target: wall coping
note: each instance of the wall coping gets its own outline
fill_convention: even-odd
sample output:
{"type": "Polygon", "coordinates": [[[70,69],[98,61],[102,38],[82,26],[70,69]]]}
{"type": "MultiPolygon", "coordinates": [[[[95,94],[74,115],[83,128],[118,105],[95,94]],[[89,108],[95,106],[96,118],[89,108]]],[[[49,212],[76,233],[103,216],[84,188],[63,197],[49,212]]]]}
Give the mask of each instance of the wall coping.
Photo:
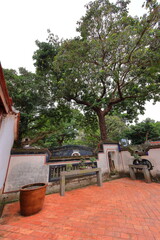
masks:
{"type": "MultiPolygon", "coordinates": [[[[151,149],[157,149],[155,148],[159,149],[160,148],[160,144],[156,145],[149,145],[148,147],[148,151],[151,149]]],[[[128,151],[128,152],[130,151],[126,148],[128,147],[121,147],[121,150],[119,151],[128,151]]]]}

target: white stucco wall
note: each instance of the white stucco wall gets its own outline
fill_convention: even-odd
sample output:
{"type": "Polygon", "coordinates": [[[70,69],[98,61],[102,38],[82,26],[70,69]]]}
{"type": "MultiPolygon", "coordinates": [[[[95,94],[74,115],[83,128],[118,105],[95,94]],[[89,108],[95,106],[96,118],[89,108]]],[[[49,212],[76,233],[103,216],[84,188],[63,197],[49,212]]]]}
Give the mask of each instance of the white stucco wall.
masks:
{"type": "Polygon", "coordinates": [[[118,154],[120,154],[122,160],[123,166],[123,171],[126,173],[130,172],[129,171],[129,165],[132,164],[133,164],[134,157],[132,156],[131,156],[130,152],[126,151],[122,151],[118,154]]]}
{"type": "Polygon", "coordinates": [[[124,169],[122,160],[118,150],[118,144],[103,144],[103,152],[98,153],[98,159],[97,163],[98,167],[102,169],[102,173],[109,172],[110,172],[109,161],[108,156],[108,152],[112,152],[113,153],[113,157],[112,161],[113,160],[115,165],[115,169],[118,171],[123,171],[123,169],[124,169]]]}
{"type": "MultiPolygon", "coordinates": [[[[156,149],[151,149],[148,151],[148,155],[144,156],[141,156],[142,159],[146,159],[150,161],[154,167],[153,166],[153,170],[151,170],[151,174],[154,176],[159,175],[160,177],[160,148],[154,148],[156,149]]],[[[131,154],[127,151],[123,151],[119,154],[121,154],[123,163],[124,165],[124,170],[125,172],[129,172],[129,168],[128,165],[133,163],[134,157],[130,155],[131,154]]]]}
{"type": "Polygon", "coordinates": [[[0,128],[0,189],[2,189],[5,179],[7,169],[10,156],[10,151],[12,147],[14,140],[14,126],[15,116],[13,115],[9,115],[3,119],[0,128]]]}
{"type": "MultiPolygon", "coordinates": [[[[110,172],[110,169],[108,156],[108,152],[112,152],[112,160],[114,160],[115,167],[116,171],[120,172],[129,173],[129,165],[132,164],[133,164],[134,157],[127,151],[123,151],[119,152],[118,145],[119,144],[104,144],[103,147],[103,152],[101,152],[98,154],[98,158],[97,165],[102,169],[102,173],[110,172]]],[[[160,176],[160,148],[156,147],[158,148],[151,149],[148,151],[148,155],[146,156],[141,156],[142,159],[146,159],[149,160],[154,167],[153,168],[151,171],[152,176],[160,176]]]]}
{"type": "Polygon", "coordinates": [[[147,157],[144,157],[149,160],[152,164],[154,166],[152,171],[151,172],[154,176],[156,175],[160,176],[160,148],[156,148],[158,149],[151,149],[150,148],[149,153],[147,157]]]}
{"type": "Polygon", "coordinates": [[[30,155],[12,155],[10,161],[9,167],[5,184],[4,193],[9,192],[15,191],[19,190],[22,186],[29,184],[40,182],[48,183],[49,173],[49,167],[46,163],[46,156],[45,154],[41,155],[35,154],[37,155],[32,154],[30,155]]]}

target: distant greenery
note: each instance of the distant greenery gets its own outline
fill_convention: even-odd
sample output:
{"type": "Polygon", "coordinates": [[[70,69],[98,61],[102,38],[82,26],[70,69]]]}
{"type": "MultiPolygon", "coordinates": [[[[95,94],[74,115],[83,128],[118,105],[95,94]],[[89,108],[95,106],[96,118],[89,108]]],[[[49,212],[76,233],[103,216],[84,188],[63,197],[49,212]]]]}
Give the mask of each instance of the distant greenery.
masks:
{"type": "Polygon", "coordinates": [[[156,122],[153,120],[149,118],[147,118],[147,119],[135,125],[131,125],[125,133],[126,138],[130,139],[131,140],[133,145],[140,144],[142,144],[146,142],[147,141],[156,140],[160,139],[160,122],[156,122]]]}

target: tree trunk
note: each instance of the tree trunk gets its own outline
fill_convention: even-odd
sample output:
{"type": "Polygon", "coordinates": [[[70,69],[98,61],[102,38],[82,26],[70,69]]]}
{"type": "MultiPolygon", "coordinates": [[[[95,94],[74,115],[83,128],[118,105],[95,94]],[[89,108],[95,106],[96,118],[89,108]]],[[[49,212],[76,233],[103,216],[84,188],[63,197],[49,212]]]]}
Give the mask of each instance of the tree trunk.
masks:
{"type": "Polygon", "coordinates": [[[105,120],[105,116],[103,112],[104,111],[100,111],[96,114],[98,115],[99,125],[100,130],[101,138],[102,141],[106,141],[107,139],[107,132],[105,120]]]}
{"type": "Polygon", "coordinates": [[[63,144],[64,140],[64,136],[60,137],[62,138],[57,138],[57,142],[59,147],[61,147],[63,144]]]}

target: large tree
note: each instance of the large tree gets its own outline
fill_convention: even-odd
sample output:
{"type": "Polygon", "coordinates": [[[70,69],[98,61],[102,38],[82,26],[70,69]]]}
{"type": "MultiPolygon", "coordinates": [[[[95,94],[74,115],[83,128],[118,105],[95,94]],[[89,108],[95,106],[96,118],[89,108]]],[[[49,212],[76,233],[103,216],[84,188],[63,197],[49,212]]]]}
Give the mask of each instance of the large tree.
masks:
{"type": "Polygon", "coordinates": [[[155,0],[151,5],[148,1],[148,13],[141,18],[129,16],[127,7],[130,1],[118,0],[116,4],[111,3],[107,0],[97,0],[88,4],[86,14],[79,22],[77,30],[81,36],[73,39],[64,41],[57,55],[52,61],[54,65],[53,75],[55,76],[55,71],[60,74],[54,79],[53,84],[54,93],[58,98],[62,98],[83,108],[83,112],[90,111],[94,111],[98,117],[101,136],[101,140],[105,141],[107,138],[106,129],[105,116],[111,113],[124,113],[127,117],[132,116],[136,116],[139,112],[143,114],[145,102],[150,99],[159,100],[160,82],[159,72],[160,54],[159,50],[160,48],[159,36],[160,34],[158,25],[159,15],[159,6],[155,0]]]}

